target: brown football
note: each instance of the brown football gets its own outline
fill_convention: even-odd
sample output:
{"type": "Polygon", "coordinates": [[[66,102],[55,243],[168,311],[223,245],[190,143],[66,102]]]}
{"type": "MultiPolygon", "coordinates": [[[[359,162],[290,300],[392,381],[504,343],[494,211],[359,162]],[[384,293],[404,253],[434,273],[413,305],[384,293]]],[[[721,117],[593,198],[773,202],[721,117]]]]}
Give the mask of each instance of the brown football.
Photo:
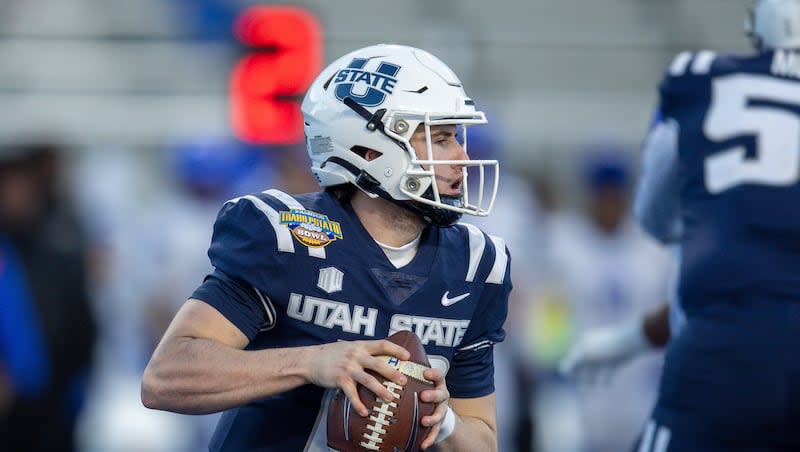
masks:
{"type": "Polygon", "coordinates": [[[407,385],[400,386],[388,381],[374,371],[367,371],[401,397],[389,404],[385,403],[367,388],[358,384],[358,393],[361,400],[371,412],[366,418],[359,415],[341,390],[337,390],[328,409],[327,424],[327,439],[329,447],[339,452],[361,452],[370,451],[393,452],[415,452],[420,450],[420,445],[430,432],[430,427],[424,427],[421,423],[421,418],[432,414],[435,408],[435,403],[421,401],[419,397],[421,391],[434,388],[434,383],[424,380],[422,372],[431,366],[425,351],[418,337],[410,331],[400,331],[386,338],[407,349],[411,355],[409,361],[399,361],[395,358],[384,357],[392,364],[408,377],[407,385]]]}

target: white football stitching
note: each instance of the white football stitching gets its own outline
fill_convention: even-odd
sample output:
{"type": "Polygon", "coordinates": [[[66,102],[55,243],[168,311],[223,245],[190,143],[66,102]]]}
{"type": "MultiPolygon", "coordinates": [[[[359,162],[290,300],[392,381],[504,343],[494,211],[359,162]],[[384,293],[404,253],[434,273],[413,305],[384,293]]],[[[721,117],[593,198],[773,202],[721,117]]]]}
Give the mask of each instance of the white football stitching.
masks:
{"type": "MultiPolygon", "coordinates": [[[[390,411],[390,408],[397,408],[397,403],[393,402],[387,403],[376,396],[376,402],[381,402],[380,405],[373,406],[372,410],[379,414],[376,415],[370,415],[369,419],[373,421],[373,424],[367,424],[366,427],[373,433],[363,433],[362,435],[368,442],[361,441],[360,445],[365,448],[371,450],[380,450],[379,444],[383,442],[383,436],[388,432],[380,426],[386,427],[391,424],[390,418],[394,417],[394,412],[390,411]]],[[[384,381],[383,385],[387,387],[392,394],[397,400],[401,395],[394,391],[403,389],[403,387],[391,381],[384,381]]]]}

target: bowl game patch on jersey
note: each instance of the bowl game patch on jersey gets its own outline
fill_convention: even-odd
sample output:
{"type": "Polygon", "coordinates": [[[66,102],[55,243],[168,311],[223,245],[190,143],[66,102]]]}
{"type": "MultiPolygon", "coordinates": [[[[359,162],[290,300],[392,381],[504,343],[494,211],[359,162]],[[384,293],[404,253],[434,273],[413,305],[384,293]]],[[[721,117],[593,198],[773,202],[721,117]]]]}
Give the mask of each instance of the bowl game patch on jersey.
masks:
{"type": "Polygon", "coordinates": [[[340,223],[330,220],[326,215],[306,210],[293,210],[280,212],[280,223],[287,226],[294,237],[301,243],[309,247],[324,247],[338,239],[343,239],[340,223]]]}

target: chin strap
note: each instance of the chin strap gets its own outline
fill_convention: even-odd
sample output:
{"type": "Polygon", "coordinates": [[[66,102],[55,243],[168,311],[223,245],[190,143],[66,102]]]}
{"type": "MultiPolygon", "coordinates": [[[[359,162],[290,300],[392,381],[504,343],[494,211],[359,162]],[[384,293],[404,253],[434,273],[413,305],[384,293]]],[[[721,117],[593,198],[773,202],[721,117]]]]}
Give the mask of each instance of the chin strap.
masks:
{"type": "Polygon", "coordinates": [[[384,125],[381,120],[387,109],[378,109],[374,114],[369,112],[369,111],[350,97],[345,97],[342,102],[367,121],[366,127],[371,131],[377,130],[386,135],[384,125]]]}

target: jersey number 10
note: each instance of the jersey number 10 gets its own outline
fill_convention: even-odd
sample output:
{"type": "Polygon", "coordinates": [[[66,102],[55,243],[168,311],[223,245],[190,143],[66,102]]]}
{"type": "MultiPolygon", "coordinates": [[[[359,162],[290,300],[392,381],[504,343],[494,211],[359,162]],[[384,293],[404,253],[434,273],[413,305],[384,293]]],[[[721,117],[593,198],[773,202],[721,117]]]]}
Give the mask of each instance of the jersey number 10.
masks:
{"type": "Polygon", "coordinates": [[[710,193],[716,194],[743,183],[750,183],[777,186],[787,186],[797,183],[800,178],[800,116],[796,112],[800,107],[800,84],[765,76],[739,74],[718,78],[713,81],[711,103],[704,125],[704,133],[710,141],[721,141],[747,135],[755,136],[756,158],[747,158],[745,146],[735,146],[705,158],[705,186],[710,193]]]}

